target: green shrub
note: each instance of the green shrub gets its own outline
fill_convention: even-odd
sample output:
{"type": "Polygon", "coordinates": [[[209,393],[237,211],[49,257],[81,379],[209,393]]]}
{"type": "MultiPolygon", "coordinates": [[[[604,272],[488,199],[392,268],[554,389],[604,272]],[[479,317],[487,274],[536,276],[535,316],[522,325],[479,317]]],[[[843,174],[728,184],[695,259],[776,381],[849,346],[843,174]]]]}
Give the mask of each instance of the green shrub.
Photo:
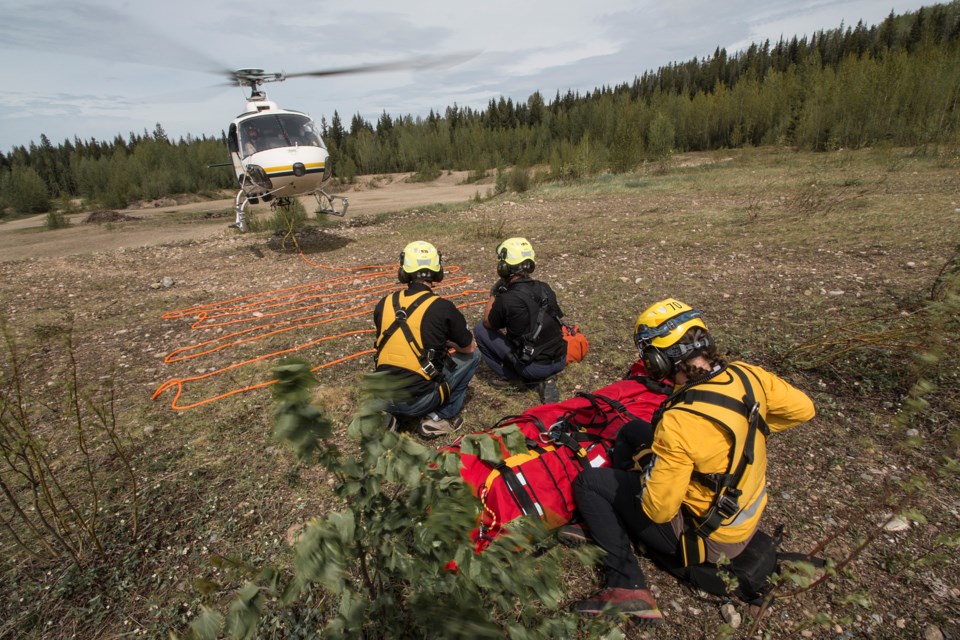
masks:
{"type": "Polygon", "coordinates": [[[346,156],[339,165],[339,169],[337,173],[339,179],[342,183],[351,184],[355,182],[358,171],[355,163],[352,158],[346,156]]]}
{"type": "Polygon", "coordinates": [[[469,174],[463,179],[462,184],[472,184],[484,180],[487,176],[487,169],[484,167],[477,167],[469,172],[469,174]]]}
{"type": "Polygon", "coordinates": [[[511,190],[518,193],[526,192],[530,187],[530,168],[517,166],[510,171],[508,183],[511,190]]]}
{"type": "Polygon", "coordinates": [[[436,165],[428,163],[423,163],[418,166],[417,170],[414,174],[407,178],[407,182],[418,183],[431,182],[439,178],[442,172],[436,165]]]}
{"type": "Polygon", "coordinates": [[[494,190],[493,189],[494,195],[499,195],[505,193],[508,187],[508,177],[506,168],[502,166],[498,166],[497,169],[494,190]]]}
{"type": "Polygon", "coordinates": [[[65,228],[69,226],[69,222],[61,211],[51,211],[46,214],[45,227],[48,230],[53,230],[65,228]]]}
{"type": "Polygon", "coordinates": [[[247,226],[249,231],[256,232],[282,233],[289,234],[302,231],[308,218],[306,210],[299,200],[292,199],[271,208],[271,215],[264,217],[256,217],[248,214],[247,226]]]}
{"type": "MultiPolygon", "coordinates": [[[[477,503],[460,479],[458,457],[426,447],[405,434],[383,430],[383,398],[393,395],[391,378],[373,372],[364,379],[361,405],[348,430],[356,454],[344,455],[329,441],[333,425],[309,400],[312,386],[319,384],[305,361],[291,361],[276,368],[275,436],[293,446],[302,462],[317,460],[336,481],[335,492],[339,503],[310,521],[295,549],[293,581],[283,586],[278,569],[261,570],[258,581],[245,584],[226,617],[208,608],[190,626],[195,637],[217,638],[223,628],[233,638],[255,637],[267,616],[268,603],[277,598],[304,612],[285,617],[305,621],[306,628],[286,629],[297,637],[363,638],[513,638],[536,639],[586,637],[622,637],[612,620],[582,620],[560,606],[566,598],[559,549],[538,520],[516,523],[508,534],[477,555],[466,533],[476,524],[477,503]],[[310,601],[318,588],[327,594],[321,612],[310,601]],[[322,624],[311,611],[326,618],[322,624]]],[[[593,562],[597,552],[585,549],[573,555],[584,562],[593,562]]],[[[522,435],[515,427],[516,437],[503,436],[506,441],[526,447],[522,435]]],[[[495,449],[487,443],[473,442],[474,454],[495,449]]]]}
{"type": "Polygon", "coordinates": [[[670,119],[661,112],[658,112],[649,125],[647,140],[647,147],[648,157],[652,160],[662,161],[670,157],[675,143],[675,129],[673,124],[670,119]]]}
{"type": "Polygon", "coordinates": [[[494,240],[498,241],[507,235],[505,232],[507,220],[505,216],[501,215],[494,217],[483,215],[475,224],[473,229],[472,238],[480,241],[489,240],[494,240]]]}
{"type": "Polygon", "coordinates": [[[42,213],[50,210],[50,197],[45,183],[36,171],[31,167],[14,166],[9,173],[4,175],[0,189],[5,203],[19,213],[42,213]]]}

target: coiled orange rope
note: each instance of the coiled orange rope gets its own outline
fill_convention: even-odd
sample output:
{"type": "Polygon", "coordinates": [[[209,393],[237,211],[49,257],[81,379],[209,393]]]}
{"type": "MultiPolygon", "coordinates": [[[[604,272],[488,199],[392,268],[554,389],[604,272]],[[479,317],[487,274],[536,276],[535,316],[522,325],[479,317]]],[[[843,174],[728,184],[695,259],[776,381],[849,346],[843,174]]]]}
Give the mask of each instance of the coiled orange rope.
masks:
{"type": "MultiPolygon", "coordinates": [[[[194,375],[168,379],[151,395],[154,401],[170,389],[176,389],[171,405],[174,410],[187,410],[234,395],[270,386],[278,380],[273,379],[229,390],[203,399],[181,404],[181,398],[188,384],[233,372],[258,362],[300,351],[336,340],[374,333],[372,313],[378,301],[385,295],[401,288],[396,281],[396,265],[370,265],[344,268],[318,264],[311,261],[300,252],[301,259],[316,268],[347,273],[326,280],[243,296],[168,312],[161,316],[168,321],[192,317],[191,330],[224,332],[227,326],[235,330],[204,341],[174,349],[163,358],[166,364],[179,363],[247,346],[257,341],[297,331],[328,325],[338,326],[342,331],[320,336],[292,346],[276,349],[194,375]]],[[[447,266],[445,280],[435,285],[434,290],[447,299],[468,298],[456,308],[485,304],[488,294],[486,290],[456,289],[472,280],[464,276],[448,277],[461,271],[458,266],[447,266]]],[[[312,368],[316,371],[374,353],[375,349],[365,349],[334,358],[312,368]]]]}

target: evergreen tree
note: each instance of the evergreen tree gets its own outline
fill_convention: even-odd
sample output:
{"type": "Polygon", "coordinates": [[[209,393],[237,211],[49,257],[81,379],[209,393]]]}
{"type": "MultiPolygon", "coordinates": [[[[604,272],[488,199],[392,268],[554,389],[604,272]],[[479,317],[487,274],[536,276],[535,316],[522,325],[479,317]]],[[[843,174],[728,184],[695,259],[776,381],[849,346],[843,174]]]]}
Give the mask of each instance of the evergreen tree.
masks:
{"type": "Polygon", "coordinates": [[[654,160],[662,160],[666,159],[671,155],[673,148],[675,136],[675,129],[671,121],[662,112],[658,112],[654,117],[650,125],[647,136],[647,146],[648,156],[654,160]]]}
{"type": "Polygon", "coordinates": [[[44,213],[50,210],[50,196],[45,182],[33,167],[14,165],[10,172],[4,175],[0,188],[0,199],[16,212],[25,214],[36,213],[44,213]]]}

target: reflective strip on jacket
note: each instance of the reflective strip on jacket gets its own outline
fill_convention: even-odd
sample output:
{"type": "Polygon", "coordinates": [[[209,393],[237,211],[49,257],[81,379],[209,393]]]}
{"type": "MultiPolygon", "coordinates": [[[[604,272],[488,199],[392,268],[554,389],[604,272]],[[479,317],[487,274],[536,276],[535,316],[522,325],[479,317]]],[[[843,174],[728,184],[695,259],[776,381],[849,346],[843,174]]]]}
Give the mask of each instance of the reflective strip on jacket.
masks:
{"type": "MultiPolygon", "coordinates": [[[[646,514],[656,523],[670,522],[684,505],[695,516],[703,516],[714,500],[714,489],[691,480],[691,474],[695,470],[703,474],[723,474],[728,472],[730,448],[733,444],[729,433],[706,416],[721,421],[737,434],[734,465],[739,462],[749,426],[744,416],[726,408],[704,402],[685,404],[681,401],[664,412],[655,429],[652,450],[656,457],[654,463],[647,471],[642,496],[642,506],[646,514]]],[[[805,394],[778,377],[757,366],[734,362],[747,373],[762,415],[772,432],[782,431],[812,419],[815,414],[813,403],[805,394]]],[[[740,512],[726,521],[709,537],[718,542],[735,543],[747,540],[756,529],[766,503],[766,439],[759,434],[755,439],[753,464],[748,465],[740,484],[742,494],[739,500],[740,512]]],[[[744,396],[744,388],[738,377],[728,369],[694,388],[720,393],[741,401],[744,396]]]]}

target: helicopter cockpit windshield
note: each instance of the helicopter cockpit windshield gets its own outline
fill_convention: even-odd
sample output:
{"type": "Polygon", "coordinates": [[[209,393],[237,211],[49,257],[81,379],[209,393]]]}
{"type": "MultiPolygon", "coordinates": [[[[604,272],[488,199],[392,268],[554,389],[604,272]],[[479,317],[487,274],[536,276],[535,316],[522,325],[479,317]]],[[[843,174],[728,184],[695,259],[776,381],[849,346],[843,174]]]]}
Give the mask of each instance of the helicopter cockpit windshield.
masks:
{"type": "Polygon", "coordinates": [[[266,150],[276,148],[302,146],[311,146],[324,147],[322,140],[312,120],[305,115],[285,113],[264,115],[244,120],[239,127],[240,148],[243,152],[244,157],[266,150]]]}

